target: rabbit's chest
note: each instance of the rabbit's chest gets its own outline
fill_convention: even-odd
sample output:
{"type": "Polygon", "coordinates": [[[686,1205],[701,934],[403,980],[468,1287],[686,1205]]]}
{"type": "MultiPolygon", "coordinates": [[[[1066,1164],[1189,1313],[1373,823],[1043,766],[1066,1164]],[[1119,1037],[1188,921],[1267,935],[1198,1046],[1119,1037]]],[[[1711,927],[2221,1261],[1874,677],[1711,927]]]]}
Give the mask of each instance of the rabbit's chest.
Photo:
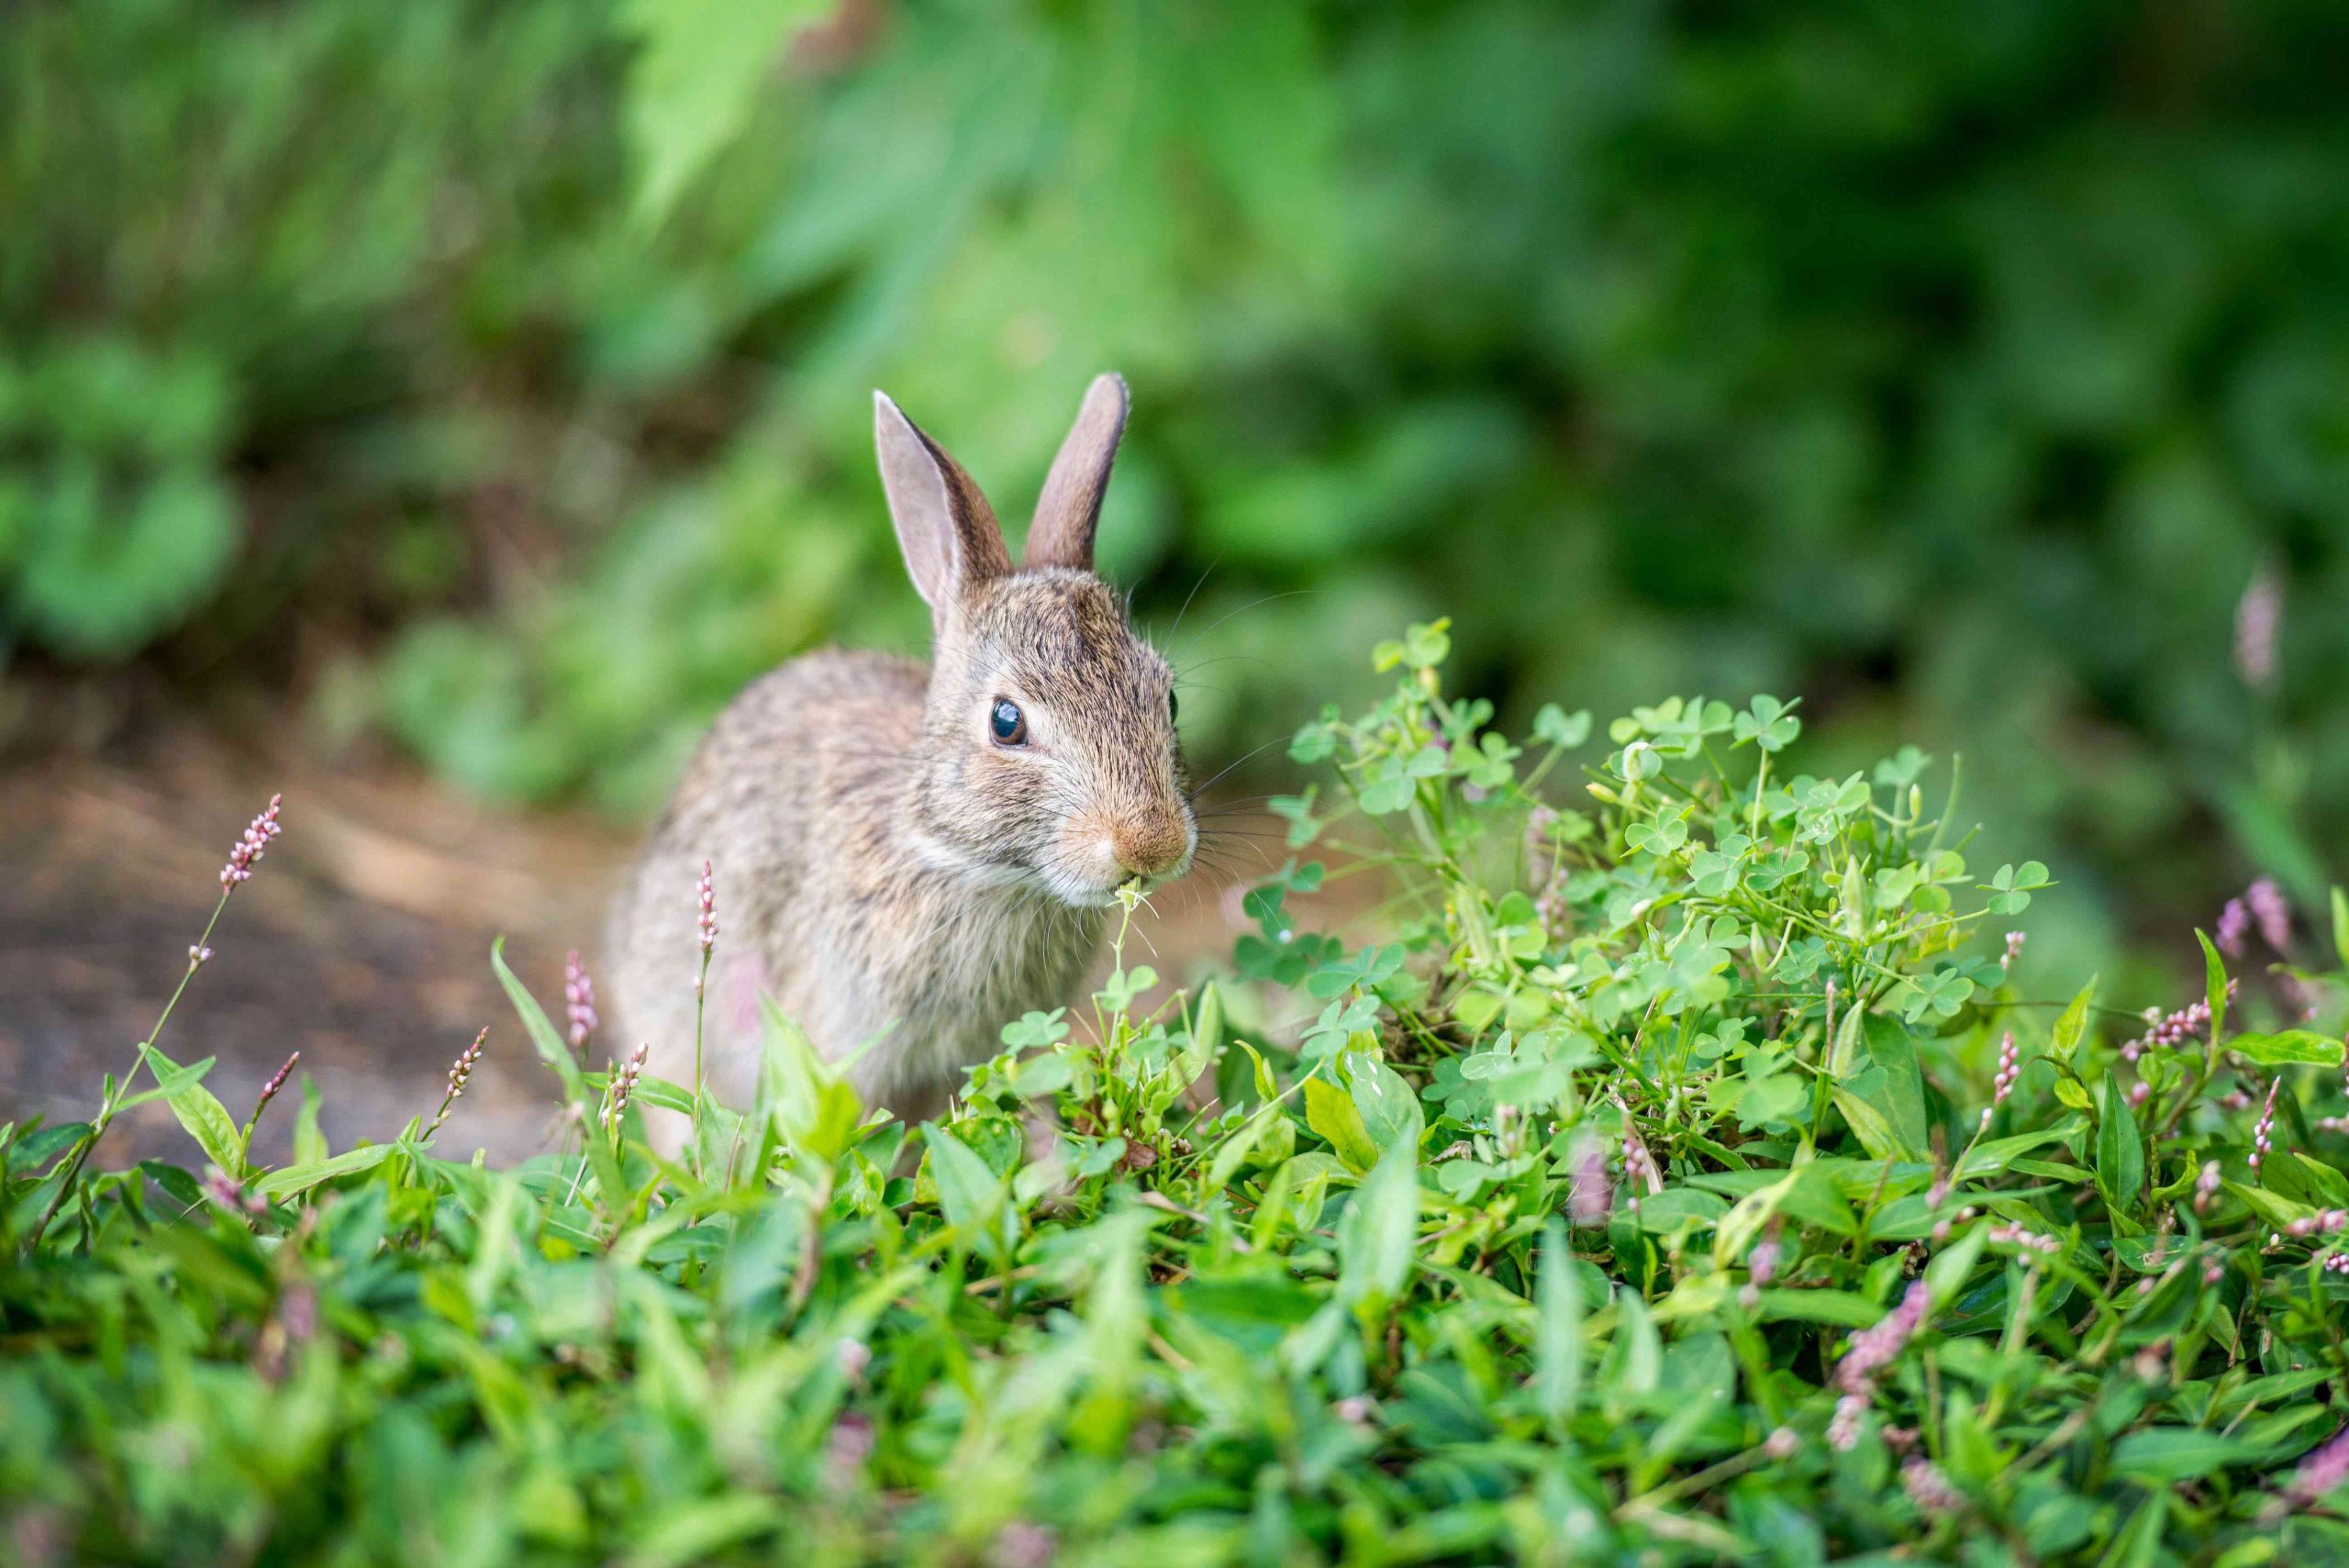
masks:
{"type": "Polygon", "coordinates": [[[1098,943],[1099,917],[1020,894],[939,922],[927,951],[896,978],[903,1016],[925,1020],[923,1033],[934,1036],[979,1035],[992,1043],[1003,1024],[1029,1010],[1063,1006],[1098,943]]]}

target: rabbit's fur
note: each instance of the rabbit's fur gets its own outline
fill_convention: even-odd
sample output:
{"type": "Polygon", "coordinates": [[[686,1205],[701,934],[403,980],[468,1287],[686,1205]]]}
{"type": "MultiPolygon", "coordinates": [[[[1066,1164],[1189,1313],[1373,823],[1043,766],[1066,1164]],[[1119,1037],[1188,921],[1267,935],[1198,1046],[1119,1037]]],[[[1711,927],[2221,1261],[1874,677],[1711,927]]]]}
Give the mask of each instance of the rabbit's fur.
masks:
{"type": "Polygon", "coordinates": [[[1187,870],[1197,839],[1186,768],[1173,721],[1169,664],[1129,628],[1122,598],[1092,572],[1094,526],[1127,410],[1124,383],[1097,377],[1052,469],[1029,532],[1025,565],[1014,568],[991,509],[964,472],[883,395],[875,394],[876,442],[885,487],[907,567],[933,613],[933,662],[829,650],[798,658],[753,683],[722,713],[695,755],[611,916],[609,940],[622,1042],[651,1041],[653,1071],[682,1083],[692,1076],[697,874],[711,861],[721,927],[703,1026],[707,1063],[721,1093],[742,1095],[757,1056],[759,992],[769,992],[829,1059],[854,1055],[851,1077],[866,1102],[915,1119],[936,1113],[970,1065],[998,1051],[1001,1026],[1028,1010],[1063,1006],[1096,955],[1117,887],[1136,876],[1152,886],[1187,870]],[[1016,702],[1028,729],[1022,744],[1001,744],[991,728],[1000,698],[1016,702]]]}

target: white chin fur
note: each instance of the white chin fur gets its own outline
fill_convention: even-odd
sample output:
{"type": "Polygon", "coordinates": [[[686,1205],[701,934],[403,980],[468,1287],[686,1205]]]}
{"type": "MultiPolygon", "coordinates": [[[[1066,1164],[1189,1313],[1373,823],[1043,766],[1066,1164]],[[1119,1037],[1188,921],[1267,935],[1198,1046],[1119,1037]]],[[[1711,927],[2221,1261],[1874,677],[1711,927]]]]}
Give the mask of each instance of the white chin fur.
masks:
{"type": "Polygon", "coordinates": [[[1117,901],[1117,884],[1105,886],[1055,867],[1047,867],[1033,877],[1034,883],[1051,896],[1070,906],[1079,908],[1101,908],[1114,906],[1117,901]]]}

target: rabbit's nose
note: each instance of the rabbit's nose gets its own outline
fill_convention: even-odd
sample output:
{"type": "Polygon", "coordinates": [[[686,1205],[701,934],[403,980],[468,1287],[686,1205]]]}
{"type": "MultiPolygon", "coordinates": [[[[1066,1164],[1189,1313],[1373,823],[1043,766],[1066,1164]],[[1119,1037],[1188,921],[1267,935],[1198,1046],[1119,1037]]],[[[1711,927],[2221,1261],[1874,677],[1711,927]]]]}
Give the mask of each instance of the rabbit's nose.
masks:
{"type": "Polygon", "coordinates": [[[1119,823],[1111,828],[1112,850],[1119,865],[1132,875],[1157,876],[1180,865],[1190,850],[1189,828],[1179,817],[1171,815],[1119,823]]]}

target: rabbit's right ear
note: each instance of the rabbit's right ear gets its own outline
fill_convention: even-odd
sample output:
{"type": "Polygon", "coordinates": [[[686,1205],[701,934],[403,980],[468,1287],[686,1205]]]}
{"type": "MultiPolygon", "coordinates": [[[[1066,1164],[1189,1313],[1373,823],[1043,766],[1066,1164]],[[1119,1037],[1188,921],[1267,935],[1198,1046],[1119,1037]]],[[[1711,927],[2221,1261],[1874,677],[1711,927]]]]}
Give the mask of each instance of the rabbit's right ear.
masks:
{"type": "Polygon", "coordinates": [[[896,533],[913,581],[941,623],[963,592],[985,580],[1010,573],[1011,562],[992,508],[964,470],[904,415],[889,396],[874,392],[875,438],[879,468],[896,533]]]}

